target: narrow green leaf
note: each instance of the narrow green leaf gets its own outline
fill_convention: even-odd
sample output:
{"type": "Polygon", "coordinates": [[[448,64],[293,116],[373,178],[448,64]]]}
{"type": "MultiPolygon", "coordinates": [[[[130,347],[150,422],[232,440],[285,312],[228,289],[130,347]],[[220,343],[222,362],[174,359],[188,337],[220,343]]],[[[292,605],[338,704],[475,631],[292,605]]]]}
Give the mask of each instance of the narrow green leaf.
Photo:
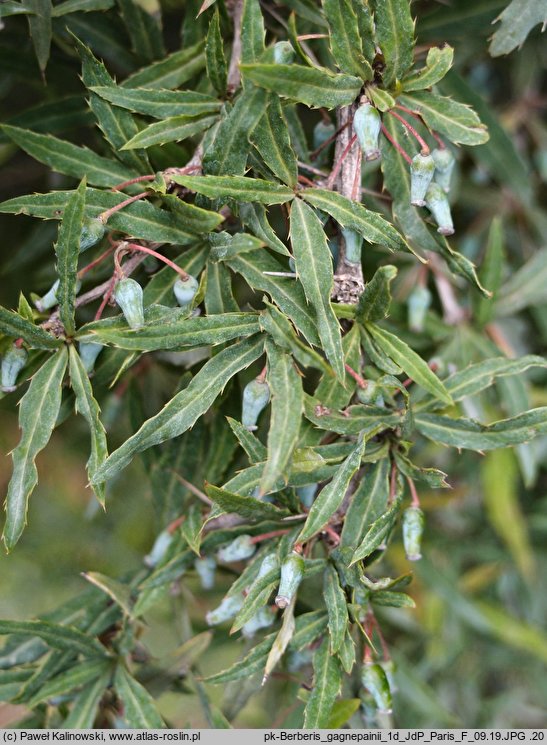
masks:
{"type": "Polygon", "coordinates": [[[296,594],[290,603],[284,610],[282,625],[274,641],[265,664],[262,685],[266,682],[273,670],[284,654],[295,632],[295,626],[294,611],[296,599],[296,594]]]}
{"type": "Polygon", "coordinates": [[[495,315],[504,317],[512,315],[527,307],[541,305],[547,302],[547,247],[538,251],[524,264],[516,271],[500,289],[495,304],[495,315]]]}
{"type": "Polygon", "coordinates": [[[52,34],[52,25],[51,21],[52,9],[52,4],[51,0],[26,0],[26,4],[30,11],[28,18],[29,29],[32,40],[35,53],[40,70],[44,74],[49,58],[52,34]]]}
{"type": "Polygon", "coordinates": [[[129,329],[123,317],[118,317],[90,323],[80,329],[78,336],[79,340],[95,341],[134,351],[148,351],[189,348],[220,344],[239,337],[248,337],[260,330],[256,313],[229,313],[207,316],[188,317],[187,310],[165,308],[157,318],[148,320],[147,316],[152,312],[150,307],[145,317],[146,323],[142,328],[134,331],[129,329]]]}
{"type": "Polygon", "coordinates": [[[311,344],[319,345],[320,341],[317,333],[315,319],[308,305],[301,285],[292,279],[280,279],[274,276],[268,276],[267,272],[283,271],[284,267],[274,258],[265,254],[255,252],[235,257],[227,263],[232,270],[242,275],[247,283],[255,290],[260,290],[267,293],[283,313],[289,317],[297,329],[311,344]]]}
{"type": "Polygon", "coordinates": [[[382,79],[385,87],[393,87],[396,83],[412,65],[413,61],[414,35],[414,24],[410,11],[410,0],[373,0],[372,5],[374,12],[374,19],[377,41],[382,51],[385,62],[385,68],[382,73],[382,79]]]}
{"type": "Polygon", "coordinates": [[[409,95],[401,96],[399,100],[409,108],[419,113],[429,127],[444,135],[455,144],[480,145],[488,141],[489,137],[488,132],[473,109],[467,105],[430,92],[416,92],[409,95]]]}
{"type": "Polygon", "coordinates": [[[388,316],[391,303],[391,283],[397,274],[397,268],[389,264],[378,269],[372,278],[367,284],[364,291],[359,299],[356,312],[356,319],[361,322],[371,321],[373,322],[382,320],[388,316]]]}
{"type": "Polygon", "coordinates": [[[121,471],[133,458],[138,453],[164,441],[178,436],[189,429],[210,407],[232,376],[249,365],[263,353],[263,339],[259,336],[255,336],[230,346],[220,352],[203,366],[184,390],[180,392],[157,414],[145,422],[137,433],[131,437],[119,448],[112,453],[96,474],[95,481],[108,480],[121,471]]]}
{"type": "Polygon", "coordinates": [[[7,550],[11,550],[20,538],[26,523],[28,500],[37,482],[36,456],[49,442],[60,409],[63,379],[67,364],[67,348],[62,348],[49,358],[35,374],[27,391],[20,402],[19,420],[22,431],[20,442],[12,452],[13,464],[13,471],[6,498],[6,520],[3,533],[3,539],[7,550]]]}
{"type": "Polygon", "coordinates": [[[295,200],[292,206],[290,220],[290,233],[297,273],[307,298],[315,311],[317,328],[327,358],[340,379],[343,380],[345,376],[340,327],[330,303],[330,297],[333,286],[333,269],[331,255],[321,223],[313,210],[301,200],[295,200]]]}
{"type": "Polygon", "coordinates": [[[221,95],[225,94],[227,83],[227,65],[224,50],[224,45],[220,29],[220,16],[217,7],[210,21],[207,35],[205,48],[207,75],[216,91],[221,95]]]}
{"type": "Polygon", "coordinates": [[[218,112],[221,103],[212,97],[202,93],[191,91],[176,91],[148,88],[136,88],[126,89],[119,86],[106,86],[101,84],[90,87],[90,91],[116,106],[138,113],[161,119],[184,115],[191,117],[218,112]]]}
{"type": "Polygon", "coordinates": [[[205,152],[203,159],[204,173],[218,176],[227,175],[235,175],[240,176],[244,173],[250,148],[250,137],[258,122],[263,114],[266,103],[266,93],[259,88],[247,87],[237,98],[233,107],[226,117],[222,119],[214,137],[213,143],[205,152]]]}
{"type": "Polygon", "coordinates": [[[121,663],[117,668],[114,679],[114,686],[124,706],[124,717],[130,727],[138,729],[159,729],[164,727],[164,723],[157,709],[153,698],[143,686],[133,677],[121,663]]]}
{"type": "Polygon", "coordinates": [[[103,574],[96,572],[84,572],[83,577],[93,585],[98,588],[112,599],[123,611],[128,616],[132,617],[132,610],[131,589],[126,585],[103,574]]]}
{"type": "Polygon", "coordinates": [[[264,23],[259,0],[244,0],[241,22],[241,62],[245,64],[256,62],[264,52],[265,47],[264,43],[265,35],[264,23]]]}
{"type": "MultiPolygon", "coordinates": [[[[122,152],[121,149],[127,141],[137,134],[138,128],[130,112],[113,107],[103,98],[92,92],[89,98],[88,103],[105,138],[111,145],[117,157],[129,167],[138,171],[152,169],[145,152],[122,152]]],[[[96,59],[89,48],[75,37],[76,44],[82,63],[82,81],[88,90],[93,86],[102,86],[107,90],[116,90],[115,83],[103,63],[96,59]]]]}
{"type": "Polygon", "coordinates": [[[52,7],[52,17],[55,18],[78,12],[89,12],[103,10],[107,10],[114,6],[114,0],[65,0],[57,4],[52,7]]]}
{"type": "Polygon", "coordinates": [[[160,60],[130,75],[122,84],[124,88],[152,88],[159,89],[163,88],[172,89],[177,88],[202,70],[205,66],[204,41],[200,42],[181,51],[175,52],[160,60]]]}
{"type": "Polygon", "coordinates": [[[328,564],[324,576],[324,595],[327,608],[329,621],[328,621],[330,640],[330,650],[331,654],[336,654],[340,649],[344,641],[348,625],[348,620],[347,599],[341,586],[338,574],[336,570],[332,564],[328,564]]]}
{"type": "Polygon", "coordinates": [[[397,518],[401,501],[397,500],[389,509],[372,523],[359,546],[355,549],[350,566],[361,560],[366,558],[376,550],[384,541],[387,536],[390,532],[397,518]]]}
{"type": "Polygon", "coordinates": [[[101,676],[109,670],[111,666],[111,661],[100,659],[92,659],[88,661],[81,662],[56,676],[45,684],[36,695],[27,702],[28,706],[32,708],[37,705],[48,700],[68,693],[81,686],[86,685],[91,681],[101,676]]]}
{"type": "Polygon", "coordinates": [[[238,514],[245,518],[253,520],[280,520],[289,514],[287,510],[281,509],[270,503],[261,501],[252,497],[246,497],[236,494],[230,492],[212,485],[206,485],[206,492],[211,499],[222,508],[224,512],[238,514]]]}
{"type": "Polygon", "coordinates": [[[264,244],[276,252],[286,256],[290,255],[289,251],[268,222],[266,208],[261,204],[244,203],[239,205],[239,212],[241,221],[253,234],[264,242],[264,244]]]}
{"type": "Polygon", "coordinates": [[[315,500],[310,510],[304,526],[297,539],[297,543],[303,543],[321,530],[342,504],[344,498],[351,479],[359,467],[365,450],[365,441],[363,437],[350,454],[337,469],[331,482],[323,488],[315,500]]]}
{"type": "MultiPolygon", "coordinates": [[[[6,119],[6,123],[39,132],[54,134],[91,125],[93,121],[93,115],[86,103],[80,95],[73,95],[59,98],[51,102],[41,103],[6,119]]],[[[4,133],[0,131],[0,145],[6,145],[10,140],[4,133]]]]}
{"type": "Polygon", "coordinates": [[[211,251],[209,255],[210,262],[226,261],[241,253],[264,247],[263,241],[252,235],[242,232],[231,234],[226,231],[214,233],[208,237],[211,244],[211,251]]]}
{"type": "Polygon", "coordinates": [[[150,124],[139,132],[131,139],[123,145],[122,150],[130,150],[140,148],[148,148],[155,145],[162,145],[169,142],[179,142],[191,137],[211,127],[216,122],[217,116],[204,116],[196,117],[184,115],[178,116],[170,117],[161,121],[150,124]]]}
{"type": "Polygon", "coordinates": [[[259,610],[265,606],[279,582],[279,569],[274,569],[259,579],[255,579],[248,591],[241,609],[235,618],[230,631],[230,635],[241,629],[259,610]]]}
{"type": "Polygon", "coordinates": [[[451,67],[453,62],[454,50],[448,44],[441,48],[437,47],[430,48],[427,55],[425,67],[420,70],[405,77],[401,83],[402,91],[409,92],[429,88],[443,78],[451,67]]]}
{"type": "Polygon", "coordinates": [[[74,627],[61,625],[47,621],[27,621],[23,622],[0,620],[0,635],[15,634],[36,637],[42,640],[49,646],[55,649],[72,651],[76,654],[81,654],[85,656],[99,656],[106,657],[107,653],[104,647],[95,639],[74,627]]]}
{"type": "Polygon", "coordinates": [[[47,135],[40,134],[9,125],[3,124],[1,128],[9,138],[32,157],[48,166],[54,171],[81,179],[85,177],[89,183],[99,186],[112,186],[138,175],[135,171],[127,168],[115,160],[111,160],[97,154],[85,147],[80,147],[69,142],[47,135]]]}
{"type": "Polygon", "coordinates": [[[547,22],[547,8],[544,3],[533,0],[512,0],[495,21],[500,23],[492,37],[489,48],[490,56],[495,57],[508,54],[522,45],[533,28],[541,23],[544,29],[547,22]]]}
{"type": "Polygon", "coordinates": [[[268,374],[267,379],[271,394],[271,414],[267,448],[268,454],[260,485],[260,493],[264,494],[270,491],[279,478],[287,480],[288,470],[299,435],[303,406],[303,394],[302,381],[295,367],[291,356],[283,352],[274,344],[268,341],[266,347],[268,362],[268,374]]]}
{"type": "Polygon", "coordinates": [[[547,407],[539,407],[507,419],[498,421],[489,425],[484,425],[472,420],[463,418],[457,419],[431,414],[420,414],[415,417],[416,428],[426,437],[438,443],[457,448],[476,450],[490,450],[510,446],[529,441],[537,435],[547,432],[547,407]]]}
{"type": "Polygon", "coordinates": [[[243,678],[247,679],[263,669],[269,653],[276,637],[275,632],[267,636],[258,644],[254,646],[246,656],[236,662],[228,668],[220,672],[205,679],[205,682],[216,685],[224,684],[235,680],[239,680],[243,678]]]}
{"type": "Polygon", "coordinates": [[[361,80],[350,75],[342,74],[334,74],[325,69],[313,68],[297,65],[267,64],[240,65],[244,79],[279,95],[305,104],[315,108],[324,107],[331,109],[339,106],[350,105],[358,95],[362,84],[361,80]]]}
{"type": "Polygon", "coordinates": [[[339,693],[342,680],[342,672],[338,659],[331,654],[328,638],[325,638],[320,647],[315,651],[313,662],[314,675],[313,688],[305,708],[303,729],[321,729],[327,726],[335,700],[339,693]]]}
{"type": "Polygon", "coordinates": [[[367,405],[354,405],[347,408],[343,411],[332,410],[325,407],[316,399],[305,395],[305,416],[318,427],[323,430],[331,431],[346,435],[355,435],[362,433],[368,438],[385,429],[392,429],[400,426],[404,415],[404,410],[390,410],[386,408],[367,405]]]}
{"type": "Polygon", "coordinates": [[[14,311],[0,307],[0,332],[5,335],[17,338],[21,337],[26,343],[35,348],[52,350],[58,348],[62,342],[44,330],[40,327],[33,324],[14,311]]]}
{"type": "MultiPolygon", "coordinates": [[[[351,635],[349,627],[344,638],[343,643],[338,653],[338,656],[345,672],[349,675],[352,670],[356,660],[356,655],[355,644],[351,635]]],[[[332,726],[330,721],[328,727],[332,726]]]]}
{"type": "Polygon", "coordinates": [[[75,700],[70,713],[63,723],[63,729],[87,729],[92,728],[96,715],[98,706],[103,695],[110,682],[111,674],[110,669],[101,675],[94,681],[85,686],[75,700]]]}
{"type": "Polygon", "coordinates": [[[59,306],[59,315],[67,336],[72,336],[75,331],[75,304],[78,260],[80,249],[80,236],[83,223],[85,208],[85,193],[86,183],[84,178],[68,200],[59,230],[57,242],[54,247],[57,259],[57,272],[59,276],[59,285],[56,293],[59,306]]]}
{"type": "Polygon", "coordinates": [[[343,727],[359,709],[361,705],[361,701],[358,697],[351,699],[346,699],[335,701],[326,726],[327,729],[339,729],[343,727]]]}
{"type": "Polygon", "coordinates": [[[406,251],[410,250],[404,239],[396,229],[380,215],[367,209],[361,204],[348,199],[338,193],[322,189],[303,189],[300,194],[309,204],[331,215],[342,227],[354,230],[364,237],[368,242],[383,245],[394,251],[401,250],[406,251]]]}
{"type": "Polygon", "coordinates": [[[232,289],[232,277],[230,271],[221,263],[214,263],[210,261],[207,266],[207,286],[204,301],[207,314],[210,315],[237,312],[239,307],[234,297],[232,289]]]}
{"type": "Polygon", "coordinates": [[[22,14],[29,14],[34,12],[30,3],[26,4],[15,0],[4,0],[0,6],[0,18],[22,14]]]}
{"type": "Polygon", "coordinates": [[[251,137],[253,143],[266,164],[281,181],[294,188],[297,182],[298,170],[296,157],[291,145],[288,126],[284,116],[279,97],[274,94],[269,94],[267,109],[263,114],[251,137]]]}
{"type": "Polygon", "coordinates": [[[398,592],[380,590],[372,593],[369,600],[374,604],[387,607],[395,607],[399,608],[403,607],[412,608],[416,607],[414,600],[408,595],[404,593],[398,592]]]}
{"type": "Polygon", "coordinates": [[[504,263],[504,233],[501,218],[495,216],[490,226],[487,242],[479,273],[480,280],[493,295],[489,299],[482,296],[473,298],[474,314],[475,319],[479,325],[483,326],[492,320],[494,309],[494,297],[500,288],[504,263]]]}
{"type": "Polygon", "coordinates": [[[452,404],[453,400],[441,381],[430,369],[425,361],[404,342],[396,336],[373,324],[367,323],[366,327],[367,331],[388,356],[408,374],[414,381],[448,405],[452,404]]]}
{"type": "Polygon", "coordinates": [[[231,198],[237,201],[258,202],[265,204],[278,204],[290,201],[294,196],[293,191],[287,187],[264,180],[239,176],[196,176],[198,177],[172,175],[171,178],[174,182],[186,187],[191,190],[213,199],[231,198]]]}
{"type": "Polygon", "coordinates": [[[340,546],[354,549],[360,544],[370,525],[374,522],[385,512],[389,496],[389,477],[390,467],[388,458],[384,458],[367,466],[364,475],[352,496],[348,510],[346,514],[342,531],[340,546]]]}
{"type": "Polygon", "coordinates": [[[252,464],[267,460],[267,449],[260,441],[257,437],[239,422],[227,416],[228,423],[241,446],[245,451],[249,459],[252,464]]]}
{"type": "Polygon", "coordinates": [[[321,0],[329,26],[330,47],[334,58],[341,71],[352,74],[365,81],[372,79],[373,75],[372,67],[363,56],[363,50],[356,16],[350,0],[321,0]]]}
{"type": "Polygon", "coordinates": [[[160,26],[155,18],[141,6],[133,0],[116,0],[131,41],[131,47],[139,59],[145,62],[151,62],[156,59],[164,57],[165,53],[160,26]]]}
{"type": "MultiPolygon", "coordinates": [[[[100,418],[100,409],[93,395],[92,387],[87,373],[80,358],[72,344],[69,349],[69,365],[71,385],[75,393],[77,410],[86,420],[90,429],[91,441],[91,453],[87,463],[87,470],[90,482],[92,481],[96,472],[105,460],[108,454],[107,449],[106,434],[100,418]]],[[[104,483],[95,483],[94,488],[95,494],[103,507],[105,498],[104,483]]]]}

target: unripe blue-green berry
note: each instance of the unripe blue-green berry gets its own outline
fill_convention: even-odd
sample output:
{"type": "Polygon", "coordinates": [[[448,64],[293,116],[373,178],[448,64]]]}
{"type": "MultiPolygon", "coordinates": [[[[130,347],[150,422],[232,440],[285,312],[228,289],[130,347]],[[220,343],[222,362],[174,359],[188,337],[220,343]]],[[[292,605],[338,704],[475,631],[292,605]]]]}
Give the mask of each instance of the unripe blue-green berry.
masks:
{"type": "Polygon", "coordinates": [[[445,191],[438,183],[434,182],[429,185],[426,195],[426,205],[438,226],[437,232],[443,235],[447,236],[451,235],[455,232],[449,203],[445,191]]]}
{"type": "Polygon", "coordinates": [[[275,612],[270,607],[266,606],[258,611],[242,628],[242,633],[245,638],[252,638],[257,631],[263,628],[266,628],[273,624],[275,620],[275,612]]]}
{"type": "Polygon", "coordinates": [[[17,377],[25,365],[28,357],[28,353],[24,348],[13,345],[7,350],[2,359],[1,366],[1,389],[5,394],[16,390],[17,377]]]}
{"type": "Polygon", "coordinates": [[[279,562],[277,557],[275,553],[272,553],[265,556],[261,563],[258,573],[255,579],[255,582],[265,576],[271,571],[279,567],[279,562]]]}
{"type": "Polygon", "coordinates": [[[273,48],[273,55],[274,63],[279,64],[290,64],[295,60],[296,53],[291,43],[287,41],[280,41],[275,44],[273,48]]]}
{"type": "Polygon", "coordinates": [[[388,714],[392,712],[392,697],[387,677],[385,671],[379,664],[373,663],[365,663],[362,670],[362,675],[361,679],[362,685],[372,696],[376,705],[378,712],[388,714]]]}
{"type": "Polygon", "coordinates": [[[341,231],[344,238],[345,246],[345,257],[346,261],[352,264],[361,264],[361,254],[363,238],[358,232],[345,228],[341,231]]]}
{"type": "Polygon", "coordinates": [[[173,535],[168,531],[164,529],[157,537],[149,554],[144,557],[144,564],[149,567],[152,568],[156,567],[165,554],[173,540],[173,535]]]}
{"type": "Polygon", "coordinates": [[[283,561],[281,567],[281,577],[277,595],[275,599],[275,603],[278,607],[283,609],[287,607],[290,603],[297,590],[299,585],[303,578],[304,570],[304,561],[301,555],[293,550],[283,561]]]}
{"type": "Polygon", "coordinates": [[[383,406],[382,390],[380,385],[376,381],[368,379],[366,388],[358,387],[357,390],[357,397],[360,402],[366,404],[374,404],[379,406],[383,406]],[[378,399],[381,399],[381,403],[377,403],[378,399]]]}
{"type": "Polygon", "coordinates": [[[450,149],[446,148],[437,148],[432,151],[431,155],[435,163],[435,168],[434,179],[447,194],[449,192],[452,173],[455,165],[455,159],[450,149]]]}
{"type": "Polygon", "coordinates": [[[255,378],[246,385],[243,392],[242,411],[242,424],[248,428],[254,428],[260,414],[270,401],[270,390],[268,384],[255,378]]]}
{"type": "Polygon", "coordinates": [[[245,534],[237,537],[227,545],[221,548],[217,553],[217,560],[224,562],[231,562],[243,560],[248,558],[254,554],[256,549],[256,544],[253,543],[250,535],[245,534]]]}
{"type": "Polygon", "coordinates": [[[313,503],[318,487],[318,483],[303,486],[296,489],[297,494],[303,506],[309,509],[313,503]]]}
{"type": "Polygon", "coordinates": [[[139,283],[130,278],[124,278],[117,283],[115,291],[115,300],[121,309],[128,324],[132,329],[140,329],[144,324],[143,290],[139,283]]]}
{"type": "Polygon", "coordinates": [[[419,333],[423,331],[426,313],[430,306],[431,302],[431,294],[428,288],[423,285],[417,285],[409,295],[407,303],[409,328],[413,331],[419,333]]]}
{"type": "Polygon", "coordinates": [[[426,193],[432,181],[435,169],[435,163],[431,155],[425,155],[418,153],[413,157],[410,167],[411,182],[410,193],[411,204],[417,206],[424,206],[426,203],[426,193]]]}
{"type": "Polygon", "coordinates": [[[425,525],[425,519],[423,511],[418,506],[412,506],[403,511],[402,520],[403,543],[408,561],[417,561],[421,559],[421,543],[425,525]]]}
{"type": "Polygon", "coordinates": [[[216,562],[213,557],[205,557],[203,558],[197,558],[194,563],[194,567],[200,579],[201,585],[204,590],[209,590],[213,588],[215,584],[215,578],[216,562]]]}
{"type": "MultiPolygon", "coordinates": [[[[34,303],[37,309],[42,312],[51,308],[58,304],[57,293],[60,282],[58,278],[43,297],[35,301],[34,303]]],[[[78,279],[76,283],[76,292],[78,292],[81,286],[81,281],[78,279]]]]}
{"type": "Polygon", "coordinates": [[[380,156],[380,150],[378,145],[381,128],[381,117],[377,109],[367,102],[360,105],[356,110],[353,121],[353,128],[356,134],[365,159],[367,161],[377,160],[380,156]]]}
{"type": "Polygon", "coordinates": [[[243,604],[243,597],[240,595],[235,595],[233,596],[225,597],[219,606],[206,614],[206,621],[209,626],[212,626],[220,624],[235,617],[238,612],[241,608],[243,604]]]}
{"type": "Polygon", "coordinates": [[[83,364],[84,368],[88,374],[93,372],[96,360],[98,356],[104,348],[102,344],[95,342],[80,342],[78,346],[79,354],[83,364]]]}
{"type": "Polygon", "coordinates": [[[104,223],[98,218],[86,218],[83,223],[80,235],[80,254],[100,241],[104,235],[106,230],[104,223]]]}
{"type": "Polygon", "coordinates": [[[199,283],[197,279],[191,275],[187,275],[186,278],[179,277],[174,284],[173,291],[180,307],[184,309],[190,310],[193,301],[199,289],[199,283]]]}

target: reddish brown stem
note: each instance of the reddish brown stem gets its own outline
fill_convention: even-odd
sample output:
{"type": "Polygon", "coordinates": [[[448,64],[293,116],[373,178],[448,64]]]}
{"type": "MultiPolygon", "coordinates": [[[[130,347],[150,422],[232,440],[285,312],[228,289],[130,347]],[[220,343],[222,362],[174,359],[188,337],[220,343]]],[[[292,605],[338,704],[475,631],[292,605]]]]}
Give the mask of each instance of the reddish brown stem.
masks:
{"type": "Polygon", "coordinates": [[[265,365],[259,374],[256,379],[258,382],[262,383],[265,381],[267,373],[267,365],[265,365]]]}
{"type": "Polygon", "coordinates": [[[276,537],[284,535],[290,533],[292,529],[280,529],[255,536],[250,539],[250,543],[253,544],[259,543],[265,540],[276,537]]]}
{"type": "Polygon", "coordinates": [[[183,279],[187,279],[190,276],[183,269],[164,256],[150,248],[131,243],[122,243],[118,250],[124,251],[126,250],[143,252],[153,256],[164,263],[169,266],[180,275],[183,279]]]}
{"type": "Polygon", "coordinates": [[[119,191],[131,185],[147,181],[152,181],[156,178],[155,174],[146,175],[137,177],[125,181],[112,187],[111,191],[119,191]]]}
{"type": "Polygon", "coordinates": [[[110,255],[114,249],[111,245],[110,247],[97,258],[81,269],[78,273],[78,278],[82,277],[88,272],[103,261],[106,257],[110,255]]]}
{"type": "Polygon", "coordinates": [[[144,192],[134,196],[127,199],[115,206],[104,212],[99,215],[99,219],[105,224],[110,217],[110,216],[120,210],[134,202],[148,196],[148,192],[144,192]]]}
{"type": "Polygon", "coordinates": [[[417,141],[420,145],[421,149],[421,154],[425,156],[430,154],[430,149],[427,143],[414,127],[403,117],[392,109],[388,113],[394,117],[402,123],[404,127],[408,130],[417,141]]]}
{"type": "Polygon", "coordinates": [[[298,178],[298,182],[309,186],[313,188],[314,188],[318,185],[305,176],[299,173],[298,178]]]}
{"type": "Polygon", "coordinates": [[[416,489],[415,485],[413,481],[410,477],[407,477],[407,480],[409,487],[411,495],[412,505],[414,507],[420,507],[420,503],[419,496],[416,489]]]}
{"type": "Polygon", "coordinates": [[[349,126],[350,122],[347,122],[342,126],[330,137],[326,140],[317,148],[310,154],[310,159],[314,161],[321,151],[335,141],[338,136],[345,128],[349,126]]]}
{"type": "Polygon", "coordinates": [[[367,381],[362,378],[357,372],[346,363],[344,363],[345,370],[351,375],[357,383],[359,387],[364,389],[368,387],[367,381]]]}
{"type": "Polygon", "coordinates": [[[436,141],[441,149],[445,149],[446,145],[439,135],[426,124],[423,119],[421,115],[417,112],[401,104],[396,104],[396,108],[408,114],[425,125],[432,136],[436,141]]]}
{"type": "Polygon", "coordinates": [[[408,164],[412,163],[412,158],[406,152],[393,138],[388,131],[384,125],[382,124],[381,128],[384,135],[395,149],[398,151],[408,164]]]}
{"type": "Polygon", "coordinates": [[[332,189],[338,175],[345,159],[353,146],[357,139],[357,135],[353,135],[344,149],[339,158],[338,161],[333,168],[327,182],[326,186],[328,189],[332,189]]]}
{"type": "Polygon", "coordinates": [[[110,281],[110,283],[104,295],[100,305],[95,315],[95,320],[99,320],[101,318],[105,308],[109,301],[112,296],[117,279],[115,274],[110,281]]]}

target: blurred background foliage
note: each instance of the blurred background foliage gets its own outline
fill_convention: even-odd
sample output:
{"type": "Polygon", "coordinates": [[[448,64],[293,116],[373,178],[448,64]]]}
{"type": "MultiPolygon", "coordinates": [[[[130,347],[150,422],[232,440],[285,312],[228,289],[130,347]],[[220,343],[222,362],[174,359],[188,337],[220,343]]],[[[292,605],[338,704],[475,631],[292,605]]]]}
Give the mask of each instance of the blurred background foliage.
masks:
{"type": "MultiPolygon", "coordinates": [[[[458,454],[422,441],[414,449],[416,461],[448,472],[452,490],[420,492],[428,521],[423,560],[417,564],[409,591],[418,604],[415,610],[390,608],[378,613],[396,664],[395,726],[547,727],[546,624],[547,438],[514,450],[458,454]]],[[[501,287],[492,302],[481,301],[462,284],[457,296],[466,314],[456,323],[448,323],[436,298],[427,318],[427,339],[408,331],[414,349],[456,366],[502,353],[547,353],[547,213],[546,205],[547,143],[545,75],[547,46],[537,26],[520,50],[492,59],[487,48],[493,22],[506,5],[505,0],[428,0],[413,3],[419,46],[448,42],[456,48],[456,65],[440,89],[472,104],[490,129],[490,143],[461,151],[455,197],[453,246],[479,265],[486,285],[501,287]],[[480,329],[487,323],[487,340],[480,329]]],[[[40,482],[30,506],[29,527],[13,555],[0,555],[0,616],[19,620],[45,613],[86,588],[81,572],[91,570],[118,577],[138,566],[161,526],[155,522],[152,488],[142,460],[109,487],[107,513],[97,508],[84,483],[87,435],[82,422],[74,419],[58,428],[46,452],[38,459],[40,482]]],[[[44,127],[62,138],[101,149],[101,138],[86,107],[79,60],[68,40],[68,29],[83,39],[119,79],[144,64],[135,52],[117,6],[105,0],[101,12],[77,12],[53,18],[53,43],[45,82],[35,61],[25,16],[7,17],[0,32],[0,95],[2,120],[40,131],[44,127]]],[[[53,275],[52,246],[56,226],[21,216],[0,215],[1,254],[0,291],[4,307],[16,307],[20,288],[27,295],[49,288],[53,275]]],[[[189,626],[205,634],[204,613],[219,602],[233,578],[224,568],[214,591],[203,591],[191,574],[152,610],[142,637],[155,659],[146,683],[151,693],[162,690],[159,670],[186,636],[189,626]]],[[[299,675],[280,671],[262,693],[247,700],[260,684],[256,678],[223,687],[207,686],[212,700],[235,716],[234,727],[301,726],[303,704],[298,701],[299,675]]],[[[497,419],[547,402],[544,371],[499,381],[493,390],[465,403],[467,415],[497,419]]],[[[0,134],[0,199],[73,185],[71,180],[53,173],[23,153],[0,134]]],[[[144,395],[146,408],[153,410],[166,380],[171,388],[179,375],[174,364],[156,361],[143,390],[135,385],[109,393],[100,401],[112,440],[120,443],[132,431],[129,402],[144,395]]],[[[150,0],[141,4],[152,15],[161,12],[166,49],[175,50],[204,37],[206,19],[194,20],[200,4],[194,0],[150,0]]],[[[158,706],[172,726],[208,726],[193,678],[181,676],[179,691],[160,694],[158,706]]],[[[209,674],[230,665],[248,643],[217,629],[201,637],[200,673],[209,674]]],[[[406,255],[398,258],[399,271],[392,314],[397,319],[405,318],[407,297],[418,276],[414,260],[406,255]]],[[[17,420],[8,395],[0,401],[0,447],[5,454],[17,443],[17,420]]],[[[189,154],[180,146],[154,148],[154,167],[183,163],[189,154]]],[[[390,571],[401,574],[409,569],[401,546],[389,553],[390,571]]],[[[368,279],[386,256],[370,253],[363,267],[368,279]]],[[[0,707],[0,725],[19,719],[24,710],[0,707]]],[[[379,176],[371,163],[365,170],[365,187],[375,188],[379,176]]],[[[6,456],[0,463],[0,479],[5,492],[11,468],[6,456]]],[[[264,16],[275,25],[275,3],[263,2],[264,16]]],[[[320,58],[322,40],[308,42],[320,58]]],[[[307,33],[306,17],[299,18],[299,33],[307,33]]],[[[297,11],[314,3],[294,0],[297,11]]],[[[310,113],[308,135],[318,118],[310,113]]]]}

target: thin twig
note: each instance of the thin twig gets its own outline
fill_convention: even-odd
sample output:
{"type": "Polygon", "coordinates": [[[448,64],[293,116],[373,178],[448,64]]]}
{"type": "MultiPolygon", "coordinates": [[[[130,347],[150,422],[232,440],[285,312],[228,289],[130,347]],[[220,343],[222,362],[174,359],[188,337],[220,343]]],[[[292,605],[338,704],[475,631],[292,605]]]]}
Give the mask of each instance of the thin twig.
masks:
{"type": "Polygon", "coordinates": [[[184,279],[188,279],[188,273],[172,261],[161,254],[147,247],[142,246],[138,244],[122,242],[118,247],[118,251],[122,252],[127,250],[145,253],[154,257],[166,264],[180,275],[184,279]]]}
{"type": "Polygon", "coordinates": [[[171,469],[171,471],[177,480],[182,484],[193,494],[197,497],[208,506],[211,507],[215,504],[207,495],[198,488],[188,481],[182,476],[175,471],[176,470],[171,469]]]}
{"type": "Polygon", "coordinates": [[[420,500],[415,485],[413,481],[410,477],[407,477],[407,480],[409,487],[411,495],[412,505],[414,507],[420,507],[420,500]]]}
{"type": "Polygon", "coordinates": [[[412,162],[412,158],[406,152],[393,138],[388,131],[382,123],[381,128],[384,135],[392,145],[402,156],[409,165],[412,162]]]}
{"type": "Polygon", "coordinates": [[[127,180],[116,185],[111,188],[111,191],[118,191],[122,190],[128,186],[138,183],[148,181],[152,181],[156,178],[155,174],[146,175],[137,177],[127,180]]]}
{"type": "Polygon", "coordinates": [[[345,370],[351,375],[357,383],[359,387],[364,389],[368,387],[368,383],[354,370],[350,366],[348,363],[344,363],[345,370]]]}
{"type": "Polygon", "coordinates": [[[404,127],[408,130],[417,141],[420,145],[421,149],[421,154],[425,156],[430,154],[430,149],[427,143],[414,127],[403,117],[392,109],[388,113],[394,117],[402,123],[404,127]]]}
{"type": "MultiPolygon", "coordinates": [[[[76,307],[80,307],[94,301],[103,296],[110,286],[111,279],[108,280],[78,297],[75,303],[76,307]]],[[[130,258],[124,265],[124,274],[128,276],[144,261],[145,257],[144,255],[139,255],[130,258]]]]}
{"type": "Polygon", "coordinates": [[[326,140],[319,146],[315,150],[310,153],[310,159],[315,160],[322,150],[327,147],[336,140],[338,136],[343,130],[349,126],[350,122],[344,123],[340,128],[336,130],[334,134],[326,140]]]}
{"type": "Polygon", "coordinates": [[[227,90],[229,94],[233,94],[235,90],[239,87],[241,78],[239,66],[241,58],[241,25],[243,6],[243,0],[231,0],[227,5],[234,24],[234,31],[232,49],[227,78],[227,90]]]}

